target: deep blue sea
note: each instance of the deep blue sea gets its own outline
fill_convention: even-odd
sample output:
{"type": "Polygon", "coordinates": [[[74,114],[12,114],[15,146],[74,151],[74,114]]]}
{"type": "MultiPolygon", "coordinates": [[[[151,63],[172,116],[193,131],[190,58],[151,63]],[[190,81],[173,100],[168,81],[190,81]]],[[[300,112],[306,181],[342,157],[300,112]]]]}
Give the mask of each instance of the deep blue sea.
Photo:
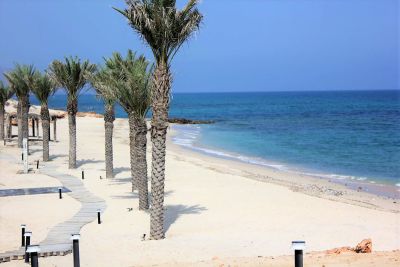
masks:
{"type": "MultiPolygon", "coordinates": [[[[170,116],[194,119],[215,120],[215,124],[205,125],[175,126],[179,133],[174,139],[175,143],[207,153],[272,167],[297,171],[340,179],[366,180],[372,182],[400,185],[400,90],[373,91],[287,92],[247,93],[193,93],[173,95],[170,116]]],[[[81,95],[79,103],[79,111],[88,111],[103,112],[102,102],[93,95],[81,95]]],[[[65,109],[66,96],[56,95],[50,100],[50,107],[65,109]]],[[[122,108],[117,107],[117,117],[127,117],[122,108]]]]}

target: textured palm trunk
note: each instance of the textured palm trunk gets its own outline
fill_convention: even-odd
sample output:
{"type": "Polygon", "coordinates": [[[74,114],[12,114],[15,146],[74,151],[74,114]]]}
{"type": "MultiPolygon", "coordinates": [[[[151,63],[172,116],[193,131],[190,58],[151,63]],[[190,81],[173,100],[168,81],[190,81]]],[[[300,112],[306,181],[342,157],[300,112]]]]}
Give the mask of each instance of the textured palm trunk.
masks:
{"type": "Polygon", "coordinates": [[[135,152],[135,126],[135,117],[133,113],[129,113],[128,116],[129,125],[130,153],[130,165],[131,169],[132,185],[132,192],[133,192],[138,189],[138,187],[136,177],[136,169],[134,152],[135,152]]]}
{"type": "Polygon", "coordinates": [[[115,119],[114,106],[114,105],[105,104],[105,113],[104,117],[105,125],[105,156],[106,174],[106,178],[112,178],[114,177],[113,170],[113,129],[114,127],[113,123],[115,119]]]}
{"type": "Polygon", "coordinates": [[[11,140],[12,136],[12,118],[10,114],[8,114],[6,120],[7,120],[6,127],[6,132],[7,138],[10,138],[11,140]]]}
{"type": "Polygon", "coordinates": [[[5,136],[5,108],[3,103],[0,103],[0,140],[4,140],[5,136]]]}
{"type": "Polygon", "coordinates": [[[169,96],[171,87],[172,77],[169,68],[166,63],[159,63],[156,67],[154,74],[154,86],[152,94],[152,109],[153,113],[152,120],[151,136],[152,146],[152,163],[151,186],[151,209],[150,216],[150,238],[157,240],[165,238],[164,229],[164,196],[165,174],[166,139],[168,124],[169,96]]]}
{"type": "Polygon", "coordinates": [[[22,113],[21,100],[19,97],[17,107],[17,115],[18,133],[18,147],[21,148],[22,148],[23,144],[22,125],[22,113]]]}
{"type": "MultiPolygon", "coordinates": [[[[29,139],[29,124],[28,119],[29,103],[29,99],[28,95],[24,95],[26,96],[21,97],[21,110],[22,128],[22,136],[23,140],[25,137],[28,141],[29,139]]],[[[28,148],[28,154],[29,152],[29,142],[27,142],[28,148]]]]}
{"type": "Polygon", "coordinates": [[[42,123],[43,143],[43,161],[49,161],[49,144],[50,120],[50,116],[47,104],[42,104],[41,107],[41,117],[42,123]]]}
{"type": "MultiPolygon", "coordinates": [[[[72,100],[68,100],[67,109],[68,114],[69,132],[69,169],[76,169],[77,165],[76,164],[76,120],[77,106],[78,104],[76,99],[72,100]]],[[[48,135],[49,137],[50,132],[50,130],[48,135]]]]}
{"type": "Polygon", "coordinates": [[[149,208],[148,193],[147,161],[146,153],[147,145],[147,128],[146,121],[142,118],[138,118],[134,121],[135,127],[134,152],[135,170],[136,177],[135,178],[137,182],[139,195],[139,210],[146,210],[149,208]]]}

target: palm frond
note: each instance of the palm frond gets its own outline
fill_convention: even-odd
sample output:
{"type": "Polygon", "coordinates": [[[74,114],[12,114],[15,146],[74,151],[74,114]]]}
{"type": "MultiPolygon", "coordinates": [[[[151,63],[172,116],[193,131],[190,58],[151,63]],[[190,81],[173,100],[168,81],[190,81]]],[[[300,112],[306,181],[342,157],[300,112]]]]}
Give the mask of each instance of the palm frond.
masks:
{"type": "Polygon", "coordinates": [[[29,95],[30,90],[32,86],[34,78],[36,71],[33,65],[22,65],[16,64],[14,70],[11,71],[7,73],[4,73],[4,75],[10,85],[11,89],[16,93],[17,97],[19,97],[29,95]]]}
{"type": "Polygon", "coordinates": [[[32,89],[32,91],[41,104],[47,104],[48,102],[49,97],[53,95],[55,92],[57,87],[55,83],[46,72],[44,75],[39,72],[37,72],[34,78],[32,89]]]}
{"type": "Polygon", "coordinates": [[[143,55],[137,57],[135,53],[129,50],[125,58],[118,53],[114,53],[111,58],[105,58],[105,65],[96,74],[92,74],[90,78],[91,83],[95,89],[102,97],[108,101],[112,100],[118,102],[124,109],[128,113],[132,113],[141,118],[145,117],[150,107],[151,93],[151,74],[148,68],[149,64],[143,55]]]}
{"type": "Polygon", "coordinates": [[[59,87],[63,88],[67,93],[69,102],[77,99],[81,91],[87,83],[87,75],[94,72],[96,69],[96,65],[92,64],[87,60],[82,62],[78,57],[66,57],[64,62],[56,60],[51,63],[49,67],[47,72],[51,80],[59,87]]]}
{"type": "Polygon", "coordinates": [[[0,105],[1,105],[5,106],[3,105],[14,95],[14,91],[10,88],[12,87],[6,86],[0,79],[0,105]]]}
{"type": "Polygon", "coordinates": [[[190,0],[182,10],[177,10],[175,0],[126,0],[127,8],[121,9],[113,8],[118,12],[128,19],[129,24],[149,46],[152,50],[157,62],[162,62],[169,63],[174,57],[176,53],[180,48],[199,28],[202,21],[203,17],[197,8],[198,0],[190,0]]]}

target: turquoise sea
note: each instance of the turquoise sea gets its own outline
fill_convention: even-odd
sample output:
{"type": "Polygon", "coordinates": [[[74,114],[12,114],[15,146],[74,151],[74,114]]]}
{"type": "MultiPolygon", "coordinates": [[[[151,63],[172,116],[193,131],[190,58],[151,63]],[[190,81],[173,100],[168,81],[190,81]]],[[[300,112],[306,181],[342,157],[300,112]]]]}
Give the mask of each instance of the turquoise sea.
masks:
{"type": "MultiPolygon", "coordinates": [[[[174,143],[209,154],[282,169],[298,171],[325,177],[356,180],[400,186],[400,91],[390,90],[370,91],[291,92],[241,93],[201,93],[173,94],[170,116],[194,119],[214,120],[216,124],[175,126],[179,133],[174,138],[174,143]]],[[[88,111],[103,112],[102,102],[93,95],[81,95],[79,105],[79,111],[88,111]]],[[[50,107],[65,109],[65,95],[55,95],[50,101],[50,107]]],[[[122,108],[117,107],[117,117],[127,117],[122,108]]]]}

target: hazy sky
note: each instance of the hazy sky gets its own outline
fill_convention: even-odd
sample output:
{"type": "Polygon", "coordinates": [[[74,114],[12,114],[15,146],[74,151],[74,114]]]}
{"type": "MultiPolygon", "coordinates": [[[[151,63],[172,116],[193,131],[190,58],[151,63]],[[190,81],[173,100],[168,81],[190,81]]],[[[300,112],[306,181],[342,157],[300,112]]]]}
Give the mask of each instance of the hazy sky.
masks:
{"type": "MultiPolygon", "coordinates": [[[[200,31],[182,50],[175,60],[173,66],[175,92],[315,90],[384,89],[400,89],[399,66],[399,0],[203,0],[200,7],[205,19],[200,31]]],[[[103,56],[108,56],[114,51],[126,52],[129,48],[151,56],[149,50],[137,37],[127,24],[125,19],[113,10],[111,6],[124,7],[124,2],[120,0],[0,0],[0,72],[11,68],[15,62],[35,65],[43,70],[53,59],[60,59],[68,55],[76,55],[101,64],[103,56]]],[[[181,6],[183,1],[178,1],[181,6]]]]}

